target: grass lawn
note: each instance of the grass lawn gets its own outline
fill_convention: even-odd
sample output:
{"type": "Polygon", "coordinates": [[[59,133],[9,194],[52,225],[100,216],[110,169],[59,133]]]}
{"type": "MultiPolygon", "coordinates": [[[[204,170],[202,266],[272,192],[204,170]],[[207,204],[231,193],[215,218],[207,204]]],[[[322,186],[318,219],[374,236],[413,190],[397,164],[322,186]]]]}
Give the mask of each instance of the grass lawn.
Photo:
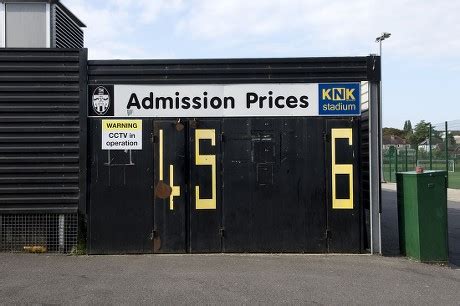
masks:
{"type": "Polygon", "coordinates": [[[460,189],[460,172],[450,172],[448,173],[449,179],[449,188],[451,188],[460,189]]]}

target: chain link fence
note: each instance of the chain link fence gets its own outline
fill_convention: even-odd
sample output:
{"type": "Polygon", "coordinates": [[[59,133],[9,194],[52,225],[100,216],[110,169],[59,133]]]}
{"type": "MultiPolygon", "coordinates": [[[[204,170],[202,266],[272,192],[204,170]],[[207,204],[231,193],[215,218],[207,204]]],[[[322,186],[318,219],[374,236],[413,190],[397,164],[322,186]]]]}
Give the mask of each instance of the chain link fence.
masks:
{"type": "Polygon", "coordinates": [[[420,166],[427,170],[444,170],[448,172],[448,188],[460,189],[460,120],[456,120],[437,124],[430,124],[427,129],[426,138],[421,141],[403,144],[398,144],[392,145],[384,144],[383,151],[383,171],[385,182],[396,182],[396,172],[414,171],[416,166],[420,166]]]}
{"type": "Polygon", "coordinates": [[[77,213],[58,214],[52,213],[19,214],[16,213],[12,214],[0,214],[0,252],[23,252],[42,253],[46,252],[51,253],[69,253],[73,251],[77,244],[78,224],[77,213]]]}

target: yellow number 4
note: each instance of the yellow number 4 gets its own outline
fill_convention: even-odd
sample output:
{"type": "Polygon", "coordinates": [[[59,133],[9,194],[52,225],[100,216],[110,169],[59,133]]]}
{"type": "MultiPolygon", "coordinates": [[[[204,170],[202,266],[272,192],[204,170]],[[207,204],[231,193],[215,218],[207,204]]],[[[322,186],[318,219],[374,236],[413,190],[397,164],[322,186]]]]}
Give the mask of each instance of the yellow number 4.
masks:
{"type": "MultiPolygon", "coordinates": [[[[172,191],[169,198],[169,206],[170,210],[174,210],[174,197],[179,197],[181,194],[180,189],[181,191],[180,186],[178,186],[174,185],[174,165],[170,164],[169,167],[169,186],[171,187],[172,191]]],[[[159,132],[159,180],[163,182],[164,176],[164,171],[163,167],[164,159],[163,160],[164,140],[163,129],[160,129],[159,132]]]]}

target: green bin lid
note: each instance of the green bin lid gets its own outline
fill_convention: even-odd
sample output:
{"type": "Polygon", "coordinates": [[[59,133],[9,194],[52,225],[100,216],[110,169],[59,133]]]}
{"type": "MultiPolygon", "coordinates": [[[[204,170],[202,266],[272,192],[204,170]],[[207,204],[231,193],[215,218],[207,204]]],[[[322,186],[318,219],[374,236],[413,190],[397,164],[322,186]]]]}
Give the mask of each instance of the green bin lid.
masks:
{"type": "Polygon", "coordinates": [[[439,176],[445,176],[447,175],[447,171],[443,170],[426,170],[422,173],[416,173],[416,171],[397,172],[398,175],[422,175],[439,176]]]}

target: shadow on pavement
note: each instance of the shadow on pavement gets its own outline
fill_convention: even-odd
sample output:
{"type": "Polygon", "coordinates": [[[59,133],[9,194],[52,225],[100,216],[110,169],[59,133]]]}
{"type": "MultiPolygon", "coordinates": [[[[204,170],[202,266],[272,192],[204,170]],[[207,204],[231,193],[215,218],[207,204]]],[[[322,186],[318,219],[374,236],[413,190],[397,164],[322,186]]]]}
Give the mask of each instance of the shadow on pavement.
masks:
{"type": "MultiPolygon", "coordinates": [[[[382,227],[382,254],[388,256],[395,256],[400,255],[399,246],[399,236],[398,225],[397,206],[396,191],[386,189],[382,189],[382,213],[381,217],[382,227]]],[[[449,251],[449,262],[455,266],[460,267],[460,198],[458,202],[450,201],[448,203],[448,219],[449,251]]]]}
{"type": "Polygon", "coordinates": [[[396,191],[382,189],[382,213],[381,217],[382,233],[382,251],[383,255],[390,256],[400,255],[399,246],[399,238],[398,221],[397,210],[396,191]]]}

